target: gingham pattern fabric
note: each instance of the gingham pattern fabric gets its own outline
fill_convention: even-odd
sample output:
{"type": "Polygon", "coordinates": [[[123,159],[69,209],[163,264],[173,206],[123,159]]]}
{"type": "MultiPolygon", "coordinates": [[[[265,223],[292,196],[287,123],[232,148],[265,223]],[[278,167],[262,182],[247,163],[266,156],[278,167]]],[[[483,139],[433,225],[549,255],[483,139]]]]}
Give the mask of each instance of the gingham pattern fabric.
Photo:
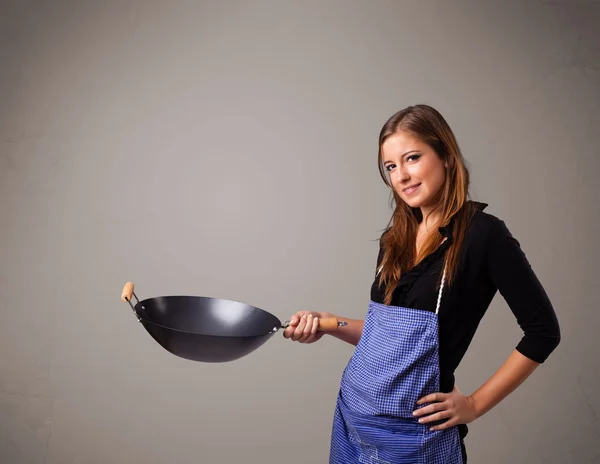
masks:
{"type": "Polygon", "coordinates": [[[361,338],[343,374],[333,425],[330,464],[355,463],[432,464],[462,464],[460,441],[457,427],[435,432],[429,431],[432,423],[421,425],[411,413],[417,408],[416,401],[425,395],[439,391],[438,330],[437,313],[422,310],[388,306],[370,301],[361,338]]]}

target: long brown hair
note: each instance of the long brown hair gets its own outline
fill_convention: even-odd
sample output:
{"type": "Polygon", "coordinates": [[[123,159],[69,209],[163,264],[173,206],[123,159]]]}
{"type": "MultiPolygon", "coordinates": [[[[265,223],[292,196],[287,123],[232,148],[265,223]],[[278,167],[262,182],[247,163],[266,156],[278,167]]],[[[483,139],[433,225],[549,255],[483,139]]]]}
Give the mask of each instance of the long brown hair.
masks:
{"type": "Polygon", "coordinates": [[[408,107],[393,115],[382,127],[379,138],[378,162],[380,174],[384,181],[392,190],[395,208],[387,228],[380,239],[384,252],[381,264],[382,268],[379,285],[386,285],[384,303],[390,306],[393,293],[402,275],[439,247],[444,238],[440,232],[429,235],[417,256],[415,244],[418,226],[423,219],[420,208],[412,208],[404,202],[393,188],[383,164],[382,145],[388,137],[400,131],[406,131],[431,147],[446,165],[446,179],[442,189],[440,204],[442,218],[438,227],[448,226],[452,220],[452,241],[449,246],[445,260],[447,285],[451,285],[454,280],[458,264],[460,248],[469,222],[476,208],[469,200],[469,171],[453,132],[447,122],[437,110],[427,105],[417,105],[408,107]]]}

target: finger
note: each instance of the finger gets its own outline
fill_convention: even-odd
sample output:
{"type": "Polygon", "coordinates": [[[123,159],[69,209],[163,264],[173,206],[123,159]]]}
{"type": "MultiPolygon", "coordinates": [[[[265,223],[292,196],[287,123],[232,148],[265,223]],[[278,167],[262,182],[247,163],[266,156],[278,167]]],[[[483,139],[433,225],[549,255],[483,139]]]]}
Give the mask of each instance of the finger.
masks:
{"type": "Polygon", "coordinates": [[[452,418],[441,424],[434,426],[430,427],[430,431],[434,431],[443,430],[451,427],[457,424],[458,420],[456,418],[452,418]]]}
{"type": "Polygon", "coordinates": [[[304,342],[308,340],[311,335],[313,324],[313,315],[309,313],[306,317],[306,323],[303,332],[299,341],[304,342]]]}
{"type": "Polygon", "coordinates": [[[290,338],[292,335],[299,321],[300,317],[299,313],[295,313],[290,319],[288,325],[284,330],[283,335],[286,338],[290,338]]]}
{"type": "Polygon", "coordinates": [[[306,343],[312,343],[318,340],[319,338],[317,337],[318,333],[317,331],[318,327],[318,317],[314,317],[311,325],[310,332],[306,340],[306,343]]]}
{"type": "Polygon", "coordinates": [[[430,414],[439,411],[447,409],[447,402],[443,402],[439,403],[434,403],[422,408],[413,411],[413,415],[416,417],[420,417],[421,416],[430,414]]]}
{"type": "Polygon", "coordinates": [[[283,334],[284,338],[290,338],[292,335],[295,329],[295,326],[294,326],[290,323],[284,330],[283,334]]]}
{"type": "Polygon", "coordinates": [[[433,393],[422,398],[417,401],[417,405],[433,402],[445,401],[447,395],[442,393],[433,393]]]}
{"type": "Polygon", "coordinates": [[[304,341],[309,337],[312,326],[312,322],[313,318],[312,314],[308,314],[304,316],[305,318],[305,324],[300,339],[302,341],[304,341]]]}
{"type": "Polygon", "coordinates": [[[443,419],[447,419],[451,417],[452,417],[452,413],[447,410],[443,410],[445,411],[438,412],[425,417],[420,418],[418,422],[422,424],[439,421],[443,419]]]}
{"type": "Polygon", "coordinates": [[[292,340],[297,341],[299,341],[303,334],[306,323],[306,316],[304,313],[300,318],[300,320],[294,331],[292,336],[292,340]]]}

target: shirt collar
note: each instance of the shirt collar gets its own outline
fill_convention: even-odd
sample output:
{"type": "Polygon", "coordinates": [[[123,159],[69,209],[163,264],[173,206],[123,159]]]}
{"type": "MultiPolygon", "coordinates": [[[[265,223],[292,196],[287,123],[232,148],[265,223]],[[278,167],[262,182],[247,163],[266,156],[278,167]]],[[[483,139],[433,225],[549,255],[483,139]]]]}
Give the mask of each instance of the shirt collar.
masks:
{"type": "MultiPolygon", "coordinates": [[[[454,216],[447,225],[439,228],[439,232],[441,233],[443,237],[452,238],[452,230],[455,218],[454,216]]],[[[474,205],[478,211],[483,211],[489,204],[485,203],[469,200],[468,202],[474,205]]]]}

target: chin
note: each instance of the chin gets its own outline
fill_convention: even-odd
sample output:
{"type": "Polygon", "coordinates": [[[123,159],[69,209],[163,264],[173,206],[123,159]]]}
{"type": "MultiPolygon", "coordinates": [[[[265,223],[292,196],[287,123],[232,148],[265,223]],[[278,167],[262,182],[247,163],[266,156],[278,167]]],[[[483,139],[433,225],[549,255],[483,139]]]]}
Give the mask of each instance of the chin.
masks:
{"type": "Polygon", "coordinates": [[[406,204],[412,208],[418,208],[422,207],[425,203],[421,198],[405,198],[401,196],[401,198],[406,204]]]}
{"type": "Polygon", "coordinates": [[[421,203],[420,202],[416,202],[413,200],[408,200],[410,201],[403,200],[405,204],[409,206],[411,208],[419,208],[421,207],[421,203]]]}

